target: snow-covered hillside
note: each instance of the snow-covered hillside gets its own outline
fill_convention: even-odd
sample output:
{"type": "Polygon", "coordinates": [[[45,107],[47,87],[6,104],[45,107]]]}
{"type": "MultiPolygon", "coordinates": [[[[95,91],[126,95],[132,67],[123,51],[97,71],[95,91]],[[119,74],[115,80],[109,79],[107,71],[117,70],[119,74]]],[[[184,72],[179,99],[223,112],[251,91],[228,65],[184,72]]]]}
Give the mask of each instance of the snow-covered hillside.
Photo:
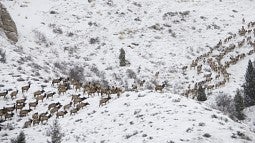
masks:
{"type": "MultiPolygon", "coordinates": [[[[254,26],[247,26],[250,22],[255,21],[255,2],[251,0],[168,0],[88,0],[1,0],[16,23],[19,34],[19,42],[15,45],[10,45],[2,32],[0,37],[1,48],[6,51],[6,63],[0,63],[0,70],[1,80],[0,92],[19,89],[31,82],[31,89],[25,94],[31,103],[34,99],[31,94],[43,87],[46,92],[58,92],[47,81],[67,75],[72,68],[79,67],[84,68],[84,82],[95,81],[113,86],[123,87],[128,91],[134,82],[145,80],[145,84],[138,93],[132,92],[124,92],[119,99],[113,99],[104,107],[98,107],[99,97],[88,98],[88,102],[92,104],[74,116],[66,115],[64,119],[59,119],[62,128],[65,133],[64,142],[172,142],[250,142],[241,138],[243,132],[253,140],[254,133],[248,128],[254,129],[255,118],[251,108],[246,110],[249,118],[246,123],[237,123],[218,112],[208,106],[219,92],[224,92],[232,95],[243,84],[245,72],[249,58],[253,60],[254,53],[248,54],[253,49],[252,45],[255,39],[254,26]],[[204,104],[180,96],[191,92],[195,85],[208,79],[204,76],[210,73],[212,78],[203,85],[214,89],[207,91],[210,99],[204,104]],[[119,67],[119,51],[123,47],[130,65],[123,67],[119,67]],[[223,72],[214,71],[210,63],[210,59],[216,63],[217,56],[223,54],[218,66],[226,67],[223,72]],[[163,82],[167,84],[163,94],[152,92],[155,84],[162,84],[163,82]],[[208,52],[212,53],[200,59],[195,69],[190,67],[192,60],[208,52]],[[247,32],[243,35],[238,35],[243,25],[247,32]],[[197,67],[202,64],[201,73],[197,72],[197,67]],[[202,137],[205,133],[211,134],[210,138],[202,137]],[[229,52],[224,50],[235,45],[229,52]],[[222,43],[218,48],[216,46],[221,39],[222,43]],[[237,56],[244,54],[243,59],[237,56]],[[236,62],[230,61],[238,57],[236,62]],[[226,66],[229,61],[233,62],[226,66]],[[155,76],[158,71],[159,75],[155,76]]],[[[32,127],[24,130],[28,137],[28,142],[45,142],[49,139],[47,132],[49,124],[32,127]]],[[[19,132],[24,123],[30,117],[20,118],[15,115],[14,119],[4,123],[14,123],[16,130],[1,132],[0,139],[7,142],[19,132]],[[9,135],[4,136],[5,132],[9,135]]],[[[38,109],[28,114],[45,112],[48,104],[59,101],[63,104],[70,102],[70,95],[76,93],[72,90],[64,96],[56,96],[52,99],[48,99],[38,105],[38,109]]],[[[0,108],[13,105],[13,102],[8,95],[6,100],[0,97],[0,108]]],[[[21,99],[23,95],[19,91],[17,99],[21,99]]],[[[48,123],[52,123],[54,116],[48,123]]]]}

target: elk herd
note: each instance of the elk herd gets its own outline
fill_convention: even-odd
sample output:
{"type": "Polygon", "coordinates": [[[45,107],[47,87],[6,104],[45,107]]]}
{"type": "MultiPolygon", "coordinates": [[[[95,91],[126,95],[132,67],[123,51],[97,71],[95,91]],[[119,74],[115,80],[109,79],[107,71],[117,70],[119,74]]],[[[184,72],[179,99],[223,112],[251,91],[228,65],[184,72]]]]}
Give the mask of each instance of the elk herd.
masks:
{"type": "MultiPolygon", "coordinates": [[[[15,90],[8,94],[9,90],[0,93],[0,98],[2,97],[6,98],[9,95],[14,102],[13,106],[7,107],[3,107],[0,111],[0,118],[6,120],[10,119],[16,114],[19,118],[30,116],[28,120],[24,123],[23,128],[31,127],[31,125],[36,125],[40,123],[44,124],[49,118],[53,117],[58,118],[63,117],[69,113],[70,116],[75,114],[79,111],[86,107],[90,105],[86,100],[87,99],[94,96],[101,96],[99,103],[99,107],[104,105],[108,103],[113,97],[111,96],[115,95],[119,98],[122,93],[124,92],[124,88],[115,86],[104,86],[97,82],[91,83],[93,82],[83,83],[74,79],[66,78],[61,78],[63,77],[57,79],[53,79],[51,83],[51,88],[55,88],[58,92],[59,96],[66,96],[70,97],[70,101],[66,104],[58,102],[50,103],[49,105],[45,104],[42,104],[44,101],[52,98],[56,96],[57,92],[45,91],[44,89],[35,91],[30,95],[31,91],[30,86],[31,88],[31,83],[21,87],[21,92],[22,98],[16,99],[18,96],[19,90],[15,90]],[[39,114],[35,109],[40,103],[44,106],[48,106],[47,111],[39,114]],[[66,93],[69,89],[76,93],[81,93],[79,94],[74,94],[70,95],[66,93]],[[28,101],[28,99],[32,99],[34,101],[28,101]],[[33,111],[37,113],[30,112],[33,111]]],[[[155,91],[162,91],[165,86],[165,84],[161,85],[156,85],[155,91]]],[[[145,80],[138,83],[140,87],[144,84],[145,80]]],[[[137,91],[137,85],[134,89],[135,84],[133,84],[133,91],[137,91]]]]}
{"type": "MultiPolygon", "coordinates": [[[[215,89],[223,86],[229,81],[231,73],[228,73],[228,69],[231,65],[235,65],[238,62],[243,59],[247,56],[252,55],[255,51],[255,40],[252,40],[255,35],[255,22],[249,22],[247,26],[242,26],[239,30],[237,34],[232,34],[224,39],[219,41],[214,48],[210,48],[209,51],[197,57],[191,62],[190,66],[190,70],[195,70],[198,75],[202,74],[203,79],[200,81],[194,82],[191,84],[189,84],[187,90],[184,91],[183,95],[187,96],[191,96],[195,97],[199,86],[201,86],[206,89],[209,90],[215,89]],[[244,47],[248,48],[248,52],[242,52],[246,50],[238,50],[244,47]],[[205,69],[209,66],[210,70],[209,71],[205,69]],[[231,43],[232,39],[232,42],[239,41],[236,43],[231,43]]],[[[188,66],[181,67],[184,73],[189,69],[188,66]]]]}

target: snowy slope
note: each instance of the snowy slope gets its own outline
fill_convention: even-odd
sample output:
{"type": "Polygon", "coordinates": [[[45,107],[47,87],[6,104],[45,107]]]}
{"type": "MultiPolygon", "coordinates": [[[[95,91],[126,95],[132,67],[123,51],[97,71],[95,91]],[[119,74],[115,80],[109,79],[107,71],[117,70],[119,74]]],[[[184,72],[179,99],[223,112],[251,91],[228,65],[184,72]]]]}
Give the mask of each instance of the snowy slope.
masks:
{"type": "MultiPolygon", "coordinates": [[[[19,42],[15,45],[10,45],[2,33],[0,38],[1,48],[6,49],[7,64],[0,63],[1,85],[0,92],[10,89],[19,89],[30,81],[33,87],[26,95],[31,103],[34,99],[30,95],[37,90],[41,90],[41,85],[46,85],[46,92],[57,91],[44,81],[67,74],[72,67],[79,66],[84,68],[85,81],[107,81],[111,85],[122,86],[130,88],[133,81],[146,80],[144,89],[154,88],[154,83],[168,82],[163,94],[143,92],[135,93],[126,93],[120,98],[112,101],[107,107],[98,108],[99,96],[89,99],[90,106],[74,117],[68,115],[63,119],[59,119],[65,133],[71,133],[64,138],[64,142],[99,142],[103,140],[107,142],[154,142],[163,142],[172,141],[179,142],[183,140],[189,142],[246,142],[241,139],[232,139],[231,134],[240,131],[252,138],[255,134],[250,132],[249,128],[254,128],[254,117],[251,111],[247,111],[250,120],[246,121],[248,125],[236,123],[230,119],[226,122],[221,120],[227,117],[208,107],[193,100],[187,99],[175,94],[182,94],[187,88],[189,84],[193,85],[203,79],[203,74],[198,75],[196,70],[181,71],[183,66],[189,66],[195,58],[207,52],[220,41],[237,32],[244,25],[246,29],[249,21],[254,21],[255,7],[254,1],[246,0],[241,1],[235,0],[212,1],[206,0],[163,0],[159,1],[151,0],[94,0],[90,2],[83,0],[12,0],[2,0],[1,2],[5,5],[16,23],[19,33],[19,42]],[[119,67],[119,48],[125,49],[126,58],[131,64],[126,67],[119,67]],[[127,73],[131,70],[136,73],[136,79],[131,78],[127,73]],[[137,118],[134,113],[137,109],[143,115],[137,118]],[[204,132],[213,136],[209,138],[203,137],[204,132]],[[95,44],[90,43],[91,38],[98,39],[95,44]],[[181,102],[172,102],[176,98],[181,98],[181,102]],[[213,114],[223,118],[212,119],[213,114]],[[137,134],[128,139],[124,137],[133,134],[137,134]],[[138,97],[138,93],[147,95],[144,97],[138,97]],[[206,126],[199,126],[199,122],[204,122],[206,126]],[[158,79],[154,74],[159,71],[158,79]],[[131,94],[127,98],[126,94],[131,94]],[[143,133],[148,136],[143,137],[143,133]]],[[[245,70],[249,59],[253,59],[253,54],[241,60],[226,70],[230,73],[230,80],[225,86],[212,90],[207,103],[211,103],[216,95],[222,91],[232,95],[243,83],[245,70]]],[[[45,142],[49,137],[45,138],[48,125],[41,125],[24,130],[28,137],[28,142],[45,142]],[[34,131],[36,132],[30,136],[29,134],[34,131]]],[[[32,112],[43,112],[47,105],[53,102],[60,101],[64,104],[69,103],[69,96],[75,92],[71,90],[65,97],[58,96],[39,105],[38,109],[32,112]]],[[[235,50],[224,57],[223,61],[227,61],[230,57],[243,52],[247,53],[252,47],[246,42],[243,47],[235,50]]],[[[15,122],[19,129],[29,117],[21,119],[15,115],[14,120],[7,123],[15,122]]],[[[0,108],[11,105],[16,101],[9,99],[0,99],[0,108]]],[[[223,45],[236,44],[245,37],[238,36],[223,45]]],[[[7,132],[10,136],[6,137],[2,136],[0,138],[4,140],[14,136],[20,129],[7,132]]],[[[214,80],[209,84],[215,84],[223,78],[214,80]]],[[[253,42],[255,39],[253,33],[245,36],[251,36],[253,42]]],[[[208,73],[205,65],[203,72],[208,73]]],[[[19,93],[18,98],[22,98],[23,94],[19,93]]],[[[212,54],[217,54],[216,49],[212,54]]],[[[213,77],[217,74],[213,72],[213,77]]],[[[49,121],[50,125],[53,119],[49,121]]]]}
{"type": "MultiPolygon", "coordinates": [[[[112,99],[109,104],[103,107],[98,107],[98,97],[90,98],[88,101],[91,105],[79,112],[78,114],[70,116],[69,114],[62,118],[58,119],[64,134],[63,142],[129,142],[171,142],[169,141],[180,142],[184,141],[196,143],[201,142],[212,142],[216,143],[225,142],[250,142],[237,135],[237,132],[241,132],[253,140],[254,133],[250,132],[247,125],[235,122],[218,111],[211,109],[200,103],[197,103],[190,99],[177,95],[166,93],[161,94],[146,91],[138,93],[126,93],[119,98],[112,99]],[[207,138],[202,135],[207,134],[206,133],[212,136],[207,138]]],[[[23,129],[27,137],[27,142],[33,142],[44,143],[51,138],[49,136],[50,124],[54,121],[55,116],[50,119],[46,125],[37,125],[27,129],[23,129]]],[[[5,132],[10,136],[21,130],[23,123],[22,121],[18,121],[19,117],[17,117],[15,125],[15,130],[5,132]]],[[[36,110],[41,113],[46,108],[39,105],[36,110]]],[[[8,142],[7,137],[2,137],[3,142],[8,142]]],[[[63,98],[59,97],[58,101],[63,101],[63,98]]]]}

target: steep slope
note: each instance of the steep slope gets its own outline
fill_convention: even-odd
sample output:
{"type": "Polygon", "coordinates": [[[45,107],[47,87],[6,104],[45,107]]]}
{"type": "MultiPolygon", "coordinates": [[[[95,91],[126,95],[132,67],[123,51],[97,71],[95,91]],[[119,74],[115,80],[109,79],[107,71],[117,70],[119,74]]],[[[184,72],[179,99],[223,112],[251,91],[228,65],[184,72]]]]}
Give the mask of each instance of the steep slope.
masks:
{"type": "MultiPolygon", "coordinates": [[[[160,94],[147,91],[139,93],[126,93],[119,98],[115,98],[106,105],[102,107],[98,107],[98,97],[91,98],[87,100],[90,104],[89,106],[79,112],[75,115],[67,115],[63,118],[58,119],[61,126],[61,130],[65,135],[63,139],[63,142],[131,142],[194,142],[192,143],[205,142],[217,143],[224,142],[254,142],[254,133],[250,132],[248,127],[244,124],[238,123],[233,121],[218,111],[212,109],[200,103],[196,103],[192,100],[181,96],[167,93],[160,94]]],[[[27,142],[33,142],[44,143],[51,138],[49,137],[50,125],[56,116],[53,116],[46,125],[37,125],[24,130],[27,137],[27,142]]],[[[3,137],[3,133],[1,134],[2,142],[10,142],[5,139],[17,133],[24,124],[24,120],[19,121],[19,117],[16,117],[15,130],[9,131],[5,131],[8,135],[7,137],[3,137]]],[[[41,112],[45,110],[46,106],[37,106],[37,111],[41,112]]],[[[68,97],[61,97],[57,100],[62,102],[64,98],[68,99],[68,97]]]]}
{"type": "MultiPolygon", "coordinates": [[[[251,42],[255,40],[253,32],[247,34],[243,36],[238,35],[238,30],[243,26],[247,29],[248,22],[254,21],[255,7],[254,2],[249,0],[240,1],[236,0],[213,1],[205,0],[184,1],[180,0],[163,0],[159,1],[149,0],[92,0],[91,2],[82,0],[11,0],[2,0],[4,4],[13,17],[19,31],[19,42],[14,45],[10,45],[2,33],[0,40],[1,46],[6,52],[7,64],[0,63],[1,84],[0,88],[1,92],[11,89],[19,91],[18,98],[12,101],[8,95],[6,99],[0,98],[0,108],[12,106],[16,100],[25,97],[29,98],[27,103],[35,101],[32,93],[43,88],[47,92],[58,92],[47,81],[68,74],[71,68],[84,67],[84,82],[95,81],[116,86],[122,86],[129,90],[134,82],[145,80],[144,92],[141,88],[140,93],[126,92],[118,99],[111,100],[109,104],[103,107],[98,107],[99,96],[94,97],[87,100],[91,105],[73,116],[67,115],[59,121],[65,136],[63,142],[183,142],[254,142],[254,134],[250,128],[254,128],[254,114],[247,109],[248,118],[246,122],[249,126],[242,123],[236,123],[218,111],[209,108],[207,104],[211,103],[219,92],[225,92],[232,95],[234,91],[242,85],[246,66],[249,59],[253,59],[253,55],[246,54],[253,48],[246,39],[251,35],[251,42]],[[229,67],[227,71],[230,75],[229,81],[216,89],[208,90],[209,99],[205,105],[175,94],[183,94],[190,84],[193,89],[194,84],[205,79],[204,75],[212,71],[212,78],[218,74],[210,69],[208,64],[201,59],[198,63],[203,65],[202,74],[197,74],[197,67],[190,70],[190,63],[199,56],[213,49],[212,53],[206,60],[219,54],[232,44],[237,44],[245,38],[244,46],[235,49],[224,56],[221,62],[223,64],[230,59],[241,53],[246,53],[245,57],[229,67]],[[119,67],[119,48],[126,50],[126,59],[130,62],[129,66],[119,67]],[[163,94],[149,92],[156,84],[160,84],[163,82],[168,83],[163,94]],[[235,34],[238,36],[224,43],[220,49],[214,47],[219,41],[235,34]],[[31,89],[25,94],[20,93],[21,86],[27,85],[30,81],[32,85],[31,89]],[[183,66],[188,66],[187,70],[182,70],[183,66]],[[252,141],[247,140],[247,135],[252,141]],[[155,76],[158,71],[159,75],[155,76]]],[[[48,99],[38,105],[27,117],[21,118],[15,113],[13,119],[3,124],[15,125],[15,130],[1,132],[0,139],[6,143],[20,131],[24,123],[32,114],[37,112],[41,113],[47,111],[47,104],[60,101],[63,105],[70,102],[70,94],[79,94],[72,90],[64,95],[57,95],[52,99],[48,99]]],[[[56,115],[46,124],[24,129],[28,142],[45,142],[49,139],[49,127],[56,115]]],[[[214,79],[207,84],[214,85],[226,78],[222,76],[218,79],[214,79]]]]}

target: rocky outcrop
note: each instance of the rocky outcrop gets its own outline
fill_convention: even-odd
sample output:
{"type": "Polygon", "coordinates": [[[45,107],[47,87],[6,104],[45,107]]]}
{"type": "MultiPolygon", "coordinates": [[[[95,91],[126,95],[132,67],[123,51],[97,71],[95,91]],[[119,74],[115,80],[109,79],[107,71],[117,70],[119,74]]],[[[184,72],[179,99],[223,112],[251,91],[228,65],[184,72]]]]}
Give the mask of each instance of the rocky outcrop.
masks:
{"type": "Polygon", "coordinates": [[[0,5],[0,28],[2,28],[7,38],[15,43],[18,41],[18,35],[16,25],[14,21],[12,19],[10,15],[7,10],[1,2],[0,5]]]}

